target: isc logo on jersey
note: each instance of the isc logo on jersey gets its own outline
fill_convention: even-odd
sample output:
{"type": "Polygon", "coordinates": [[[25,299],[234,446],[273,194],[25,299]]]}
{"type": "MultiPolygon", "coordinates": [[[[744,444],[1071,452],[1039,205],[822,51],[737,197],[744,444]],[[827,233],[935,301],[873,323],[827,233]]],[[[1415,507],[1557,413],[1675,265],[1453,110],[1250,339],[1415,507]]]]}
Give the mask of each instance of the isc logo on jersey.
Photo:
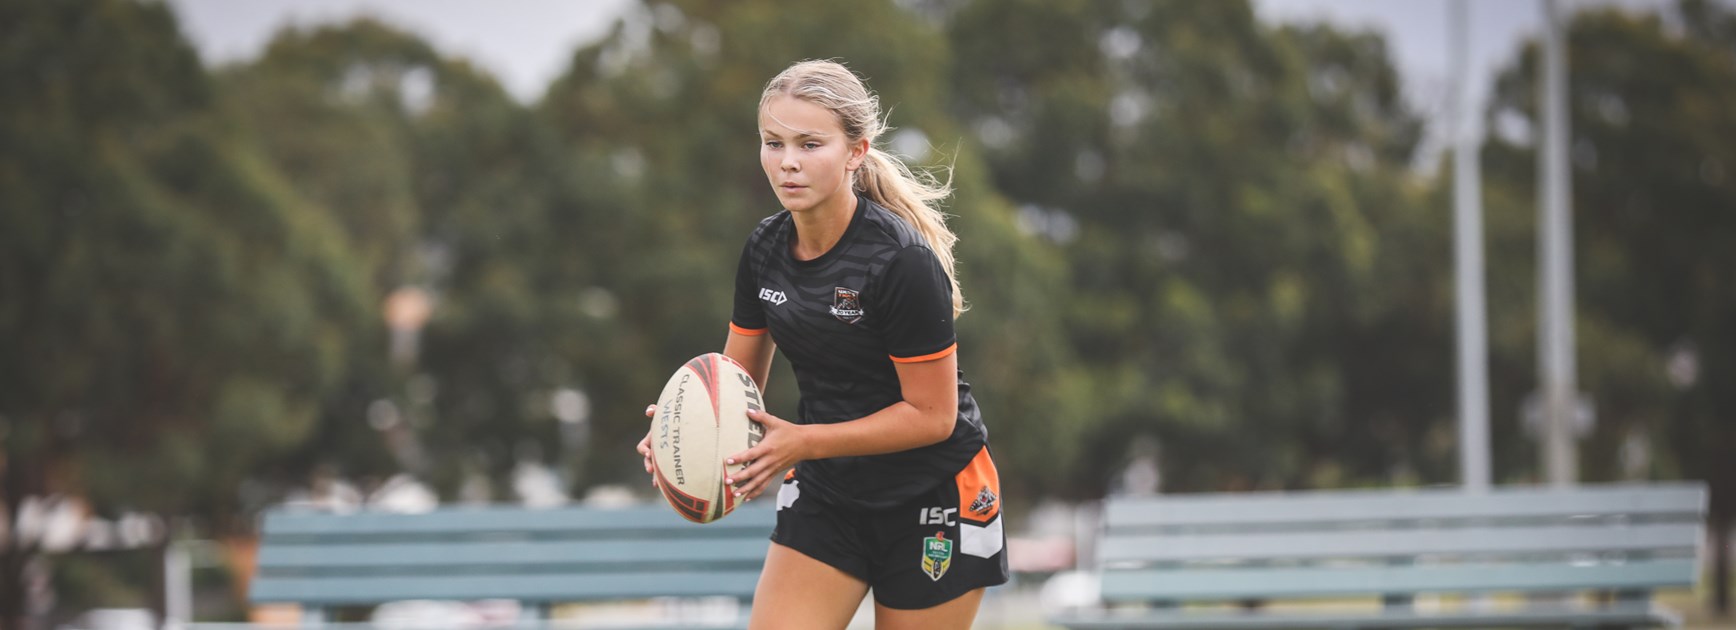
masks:
{"type": "Polygon", "coordinates": [[[780,291],[775,291],[762,287],[758,296],[763,300],[770,302],[774,305],[781,305],[787,301],[786,295],[780,291]]]}

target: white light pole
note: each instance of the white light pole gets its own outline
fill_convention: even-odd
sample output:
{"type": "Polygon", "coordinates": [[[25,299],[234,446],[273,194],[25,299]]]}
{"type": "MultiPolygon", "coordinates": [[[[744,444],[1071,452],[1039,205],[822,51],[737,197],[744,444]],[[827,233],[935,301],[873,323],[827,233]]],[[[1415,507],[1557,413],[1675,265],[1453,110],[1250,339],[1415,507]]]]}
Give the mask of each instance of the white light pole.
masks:
{"type": "Polygon", "coordinates": [[[1448,109],[1454,150],[1454,256],[1455,260],[1458,397],[1458,434],[1461,481],[1465,490],[1472,492],[1486,492],[1491,483],[1486,307],[1480,169],[1478,157],[1480,149],[1480,128],[1475,123],[1477,112],[1469,87],[1469,33],[1467,0],[1455,0],[1450,6],[1450,58],[1452,62],[1454,93],[1448,109]]]}
{"type": "Polygon", "coordinates": [[[1539,287],[1540,299],[1538,337],[1539,352],[1542,454],[1547,483],[1563,487],[1575,483],[1578,474],[1574,442],[1579,406],[1575,367],[1575,328],[1573,314],[1570,175],[1567,153],[1569,131],[1566,106],[1566,53],[1561,12],[1557,0],[1543,0],[1544,22],[1544,79],[1540,93],[1542,130],[1539,149],[1539,287]]]}

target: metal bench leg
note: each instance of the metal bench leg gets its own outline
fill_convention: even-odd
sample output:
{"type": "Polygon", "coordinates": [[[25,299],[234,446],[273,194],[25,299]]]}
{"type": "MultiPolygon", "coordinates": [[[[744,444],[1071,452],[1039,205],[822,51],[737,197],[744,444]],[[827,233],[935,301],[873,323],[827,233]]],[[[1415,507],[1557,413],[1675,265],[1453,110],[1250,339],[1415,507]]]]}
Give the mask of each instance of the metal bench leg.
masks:
{"type": "Polygon", "coordinates": [[[1383,611],[1384,610],[1388,612],[1409,611],[1414,608],[1415,596],[1407,594],[1386,594],[1381,597],[1383,611]]]}
{"type": "MultiPolygon", "coordinates": [[[[1388,593],[1381,596],[1383,610],[1388,612],[1409,611],[1414,607],[1414,596],[1410,594],[1394,594],[1388,593]]],[[[1394,567],[1406,567],[1414,564],[1415,560],[1411,558],[1395,558],[1389,560],[1387,564],[1394,567]]]]}
{"type": "Polygon", "coordinates": [[[1611,598],[1614,604],[1621,606],[1639,606],[1643,607],[1649,603],[1652,597],[1652,591],[1645,589],[1631,589],[1627,590],[1618,590],[1613,593],[1611,598]]]}
{"type": "MultiPolygon", "coordinates": [[[[1646,608],[1650,606],[1653,593],[1648,589],[1622,589],[1610,593],[1605,605],[1609,606],[1627,608],[1646,608]]],[[[1645,626],[1604,626],[1604,628],[1639,628],[1645,626]]]]}
{"type": "Polygon", "coordinates": [[[545,627],[549,618],[549,602],[521,602],[521,608],[519,626],[524,627],[545,627]]]}

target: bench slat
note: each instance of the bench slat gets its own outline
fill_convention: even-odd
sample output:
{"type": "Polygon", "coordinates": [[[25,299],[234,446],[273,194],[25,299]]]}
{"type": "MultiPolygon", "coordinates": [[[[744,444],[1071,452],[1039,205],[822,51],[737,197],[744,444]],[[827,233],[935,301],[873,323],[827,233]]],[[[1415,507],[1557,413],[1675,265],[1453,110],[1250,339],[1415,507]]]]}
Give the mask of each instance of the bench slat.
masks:
{"type": "Polygon", "coordinates": [[[567,602],[636,599],[667,596],[676,597],[726,596],[744,599],[751,597],[759,576],[758,569],[731,571],[625,572],[603,574],[580,574],[447,576],[443,575],[399,576],[368,578],[273,578],[263,575],[253,581],[251,599],[255,602],[296,602],[314,605],[347,605],[413,599],[469,600],[499,598],[533,601],[567,602]]]}
{"type": "Polygon", "coordinates": [[[512,599],[531,602],[572,602],[671,597],[720,596],[751,599],[775,523],[775,511],[768,506],[744,508],[719,521],[701,525],[683,520],[668,507],[659,503],[617,509],[574,506],[546,509],[505,506],[450,508],[415,514],[368,512],[340,514],[276,509],[264,515],[257,575],[249,587],[252,602],[290,602],[318,606],[364,605],[404,599],[512,599]]]}
{"type": "Polygon", "coordinates": [[[1438,592],[1468,593],[1526,591],[1567,591],[1583,589],[1635,590],[1693,585],[1698,563],[1691,559],[1664,559],[1584,566],[1565,564],[1543,565],[1427,565],[1330,567],[1141,569],[1105,572],[1102,579],[1102,598],[1111,602],[1145,602],[1160,594],[1164,600],[1219,600],[1338,596],[1350,593],[1387,594],[1438,592]]]}
{"type": "Polygon", "coordinates": [[[1700,483],[1588,486],[1561,489],[1548,487],[1505,488],[1479,494],[1455,489],[1326,491],[1299,493],[1274,492],[1197,495],[1170,495],[1148,498],[1122,498],[1106,503],[1105,522],[1110,529],[1219,525],[1279,525],[1293,523],[1443,519],[1558,517],[1602,515],[1655,516],[1679,516],[1697,519],[1706,509],[1706,490],[1700,483]]]}
{"type": "Polygon", "coordinates": [[[1683,524],[1648,524],[1622,527],[1555,526],[1547,527],[1482,527],[1451,529],[1414,529],[1309,531],[1305,532],[1252,532],[1217,534],[1145,534],[1117,536],[1105,539],[1101,553],[1107,562],[1175,562],[1248,558],[1283,560],[1335,557],[1344,558],[1394,557],[1439,554],[1611,552],[1693,552],[1699,542],[1699,526],[1683,524]]]}
{"type": "Polygon", "coordinates": [[[374,512],[338,514],[281,510],[267,513],[261,530],[265,539],[317,536],[327,539],[339,536],[471,535],[484,532],[546,534],[580,537],[591,531],[628,532],[644,537],[675,534],[679,535],[732,537],[746,530],[768,532],[775,521],[775,511],[769,508],[743,508],[718,521],[707,524],[697,524],[682,519],[665,505],[650,505],[615,509],[576,507],[537,509],[502,507],[453,508],[413,514],[374,512]]]}
{"type": "Polygon", "coordinates": [[[1480,494],[1457,489],[1323,491],[1287,493],[1227,493],[1106,500],[1098,549],[1102,601],[1112,607],[1068,615],[1054,621],[1072,628],[1226,628],[1334,627],[1338,628],[1559,625],[1652,626],[1678,623],[1671,613],[1653,606],[1646,592],[1661,588],[1694,586],[1707,496],[1703,483],[1681,482],[1553,487],[1500,488],[1480,494]],[[1414,610],[1407,603],[1412,595],[1439,594],[1627,592],[1614,606],[1527,607],[1520,610],[1414,610]],[[1255,611],[1225,606],[1244,601],[1274,601],[1354,597],[1374,606],[1337,613],[1318,608],[1263,607],[1255,611]],[[1157,610],[1131,611],[1117,605],[1156,603],[1157,610]],[[1220,604],[1204,611],[1196,603],[1220,604]]]}
{"type": "Polygon", "coordinates": [[[680,562],[698,565],[749,565],[756,568],[763,562],[769,543],[767,536],[763,534],[750,538],[729,540],[715,539],[675,540],[624,545],[617,541],[517,541],[503,542],[316,545],[279,545],[263,547],[257,557],[260,571],[319,569],[329,573],[373,567],[398,567],[413,568],[512,565],[527,569],[549,565],[574,566],[680,562]]]}

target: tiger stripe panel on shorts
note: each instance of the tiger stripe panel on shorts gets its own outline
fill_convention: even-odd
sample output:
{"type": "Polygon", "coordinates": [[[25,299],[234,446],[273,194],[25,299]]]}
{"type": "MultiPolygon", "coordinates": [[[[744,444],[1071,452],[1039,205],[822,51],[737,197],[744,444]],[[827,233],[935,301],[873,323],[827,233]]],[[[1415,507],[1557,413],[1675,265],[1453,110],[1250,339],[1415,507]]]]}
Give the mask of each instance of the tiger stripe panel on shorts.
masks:
{"type": "Polygon", "coordinates": [[[1003,521],[1000,517],[1001,508],[999,479],[997,470],[988,450],[985,446],[964,470],[955,477],[960,502],[959,517],[959,547],[961,553],[989,559],[1004,549],[1003,521]]]}

